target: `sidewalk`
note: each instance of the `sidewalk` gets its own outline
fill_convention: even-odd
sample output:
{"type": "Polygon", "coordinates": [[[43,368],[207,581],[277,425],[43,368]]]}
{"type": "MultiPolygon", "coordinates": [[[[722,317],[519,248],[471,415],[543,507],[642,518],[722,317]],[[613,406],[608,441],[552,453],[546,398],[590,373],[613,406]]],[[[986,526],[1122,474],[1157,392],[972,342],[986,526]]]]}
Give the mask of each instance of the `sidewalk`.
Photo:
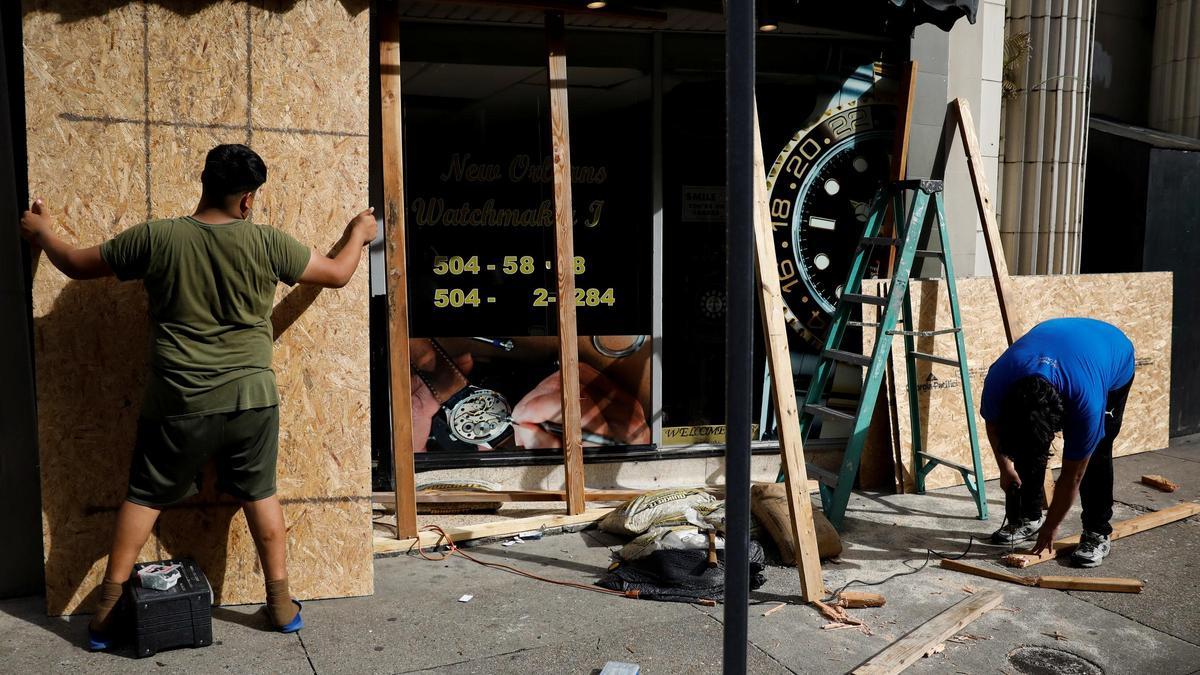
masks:
{"type": "MultiPolygon", "coordinates": [[[[128,653],[91,654],[81,649],[87,618],[47,619],[41,597],[0,602],[0,666],[6,672],[107,671],[159,673],[211,672],[256,673],[592,673],[611,660],[639,663],[644,673],[719,673],[722,647],[721,609],[623,599],[540,583],[454,558],[439,563],[400,555],[376,560],[376,593],[373,597],[308,602],[303,610],[308,628],[293,636],[267,632],[259,607],[214,608],[214,646],[167,652],[142,660],[128,653]],[[475,596],[468,604],[456,601],[464,593],[475,596]]],[[[920,661],[906,672],[965,673],[1032,672],[1152,672],[1158,675],[1200,672],[1200,518],[1192,518],[1114,542],[1112,556],[1097,570],[1068,570],[1058,561],[1038,566],[1042,574],[1137,577],[1147,582],[1139,595],[1056,591],[1016,586],[941,570],[934,561],[922,568],[928,549],[955,555],[999,525],[1003,508],[995,480],[987,485],[993,520],[980,522],[963,487],[920,495],[855,494],[848,509],[841,562],[824,564],[825,584],[834,590],[852,579],[886,582],[871,588],[887,597],[886,607],[852,611],[869,626],[870,636],[853,629],[821,630],[826,621],[808,606],[789,606],[764,618],[761,613],[783,601],[794,601],[798,583],[794,568],[769,567],[767,585],[751,594],[749,666],[754,673],[844,673],[966,595],[964,588],[995,587],[1005,595],[1002,609],[991,611],[962,631],[978,638],[946,643],[944,652],[920,661]],[[1043,648],[1009,661],[1013,651],[1030,645],[1043,648]]],[[[1165,450],[1116,459],[1116,520],[1200,496],[1200,439],[1193,437],[1165,450]],[[1146,473],[1160,473],[1182,485],[1176,493],[1163,494],[1136,482],[1146,473]]],[[[496,543],[470,549],[479,558],[507,562],[540,575],[589,583],[605,570],[618,540],[594,529],[503,547],[496,543]]],[[[967,558],[982,563],[997,559],[999,548],[975,542],[967,558]]],[[[1068,517],[1064,535],[1078,530],[1078,512],[1068,517]]]]}

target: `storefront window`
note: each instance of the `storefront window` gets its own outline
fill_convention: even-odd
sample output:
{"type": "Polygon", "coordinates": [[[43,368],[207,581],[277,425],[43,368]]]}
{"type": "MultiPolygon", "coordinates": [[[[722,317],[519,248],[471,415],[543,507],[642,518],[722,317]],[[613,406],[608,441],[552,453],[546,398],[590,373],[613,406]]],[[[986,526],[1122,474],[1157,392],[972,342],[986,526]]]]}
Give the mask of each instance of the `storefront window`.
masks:
{"type": "MultiPolygon", "coordinates": [[[[415,426],[420,463],[479,453],[556,453],[561,446],[561,403],[558,370],[553,182],[544,36],[540,30],[444,26],[413,26],[404,35],[405,170],[415,426]]],[[[652,273],[650,39],[648,35],[573,32],[568,35],[570,137],[575,256],[569,272],[574,273],[585,445],[597,447],[649,446],[652,273]]]]}

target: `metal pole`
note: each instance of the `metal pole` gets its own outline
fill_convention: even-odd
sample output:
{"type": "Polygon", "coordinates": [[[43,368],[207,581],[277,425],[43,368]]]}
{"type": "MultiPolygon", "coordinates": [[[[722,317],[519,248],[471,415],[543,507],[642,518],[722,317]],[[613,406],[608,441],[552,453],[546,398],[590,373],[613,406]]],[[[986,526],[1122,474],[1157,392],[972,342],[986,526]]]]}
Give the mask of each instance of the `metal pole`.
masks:
{"type": "Polygon", "coordinates": [[[754,318],[754,181],[753,160],[755,56],[754,47],[754,0],[728,0],[726,9],[727,101],[727,271],[726,360],[726,552],[724,615],[723,672],[728,675],[745,673],[747,666],[747,627],[749,580],[750,456],[752,401],[752,332],[756,325],[754,318]]]}

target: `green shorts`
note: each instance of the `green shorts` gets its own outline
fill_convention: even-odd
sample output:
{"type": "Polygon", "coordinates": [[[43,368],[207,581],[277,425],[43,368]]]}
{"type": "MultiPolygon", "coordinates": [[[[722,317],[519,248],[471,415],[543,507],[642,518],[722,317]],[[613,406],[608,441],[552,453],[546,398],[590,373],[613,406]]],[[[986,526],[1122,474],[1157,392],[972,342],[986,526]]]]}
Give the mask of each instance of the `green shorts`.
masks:
{"type": "Polygon", "coordinates": [[[218,489],[242,501],[255,501],[272,496],[276,491],[276,470],[279,422],[278,406],[165,420],[140,419],[129,481],[128,500],[141,505],[158,508],[176,503],[197,493],[202,482],[204,466],[211,456],[216,466],[218,489]]]}

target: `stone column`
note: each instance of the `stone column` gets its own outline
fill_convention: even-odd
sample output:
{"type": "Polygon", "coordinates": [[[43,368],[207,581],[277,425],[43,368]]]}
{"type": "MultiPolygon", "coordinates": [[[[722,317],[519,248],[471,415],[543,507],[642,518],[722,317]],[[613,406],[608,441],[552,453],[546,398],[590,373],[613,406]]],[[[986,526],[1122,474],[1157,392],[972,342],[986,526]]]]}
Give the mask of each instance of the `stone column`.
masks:
{"type": "Polygon", "coordinates": [[[1016,68],[1016,93],[1004,102],[1001,145],[1001,175],[998,219],[1009,269],[1016,274],[1078,273],[1079,265],[1084,177],[1090,100],[1094,22],[1097,0],[1010,0],[1005,26],[1007,36],[1028,33],[1031,41],[1030,58],[1016,68]]]}
{"type": "Polygon", "coordinates": [[[1151,75],[1150,126],[1167,132],[1200,138],[1200,0],[1158,0],[1154,38],[1151,75]]]}

